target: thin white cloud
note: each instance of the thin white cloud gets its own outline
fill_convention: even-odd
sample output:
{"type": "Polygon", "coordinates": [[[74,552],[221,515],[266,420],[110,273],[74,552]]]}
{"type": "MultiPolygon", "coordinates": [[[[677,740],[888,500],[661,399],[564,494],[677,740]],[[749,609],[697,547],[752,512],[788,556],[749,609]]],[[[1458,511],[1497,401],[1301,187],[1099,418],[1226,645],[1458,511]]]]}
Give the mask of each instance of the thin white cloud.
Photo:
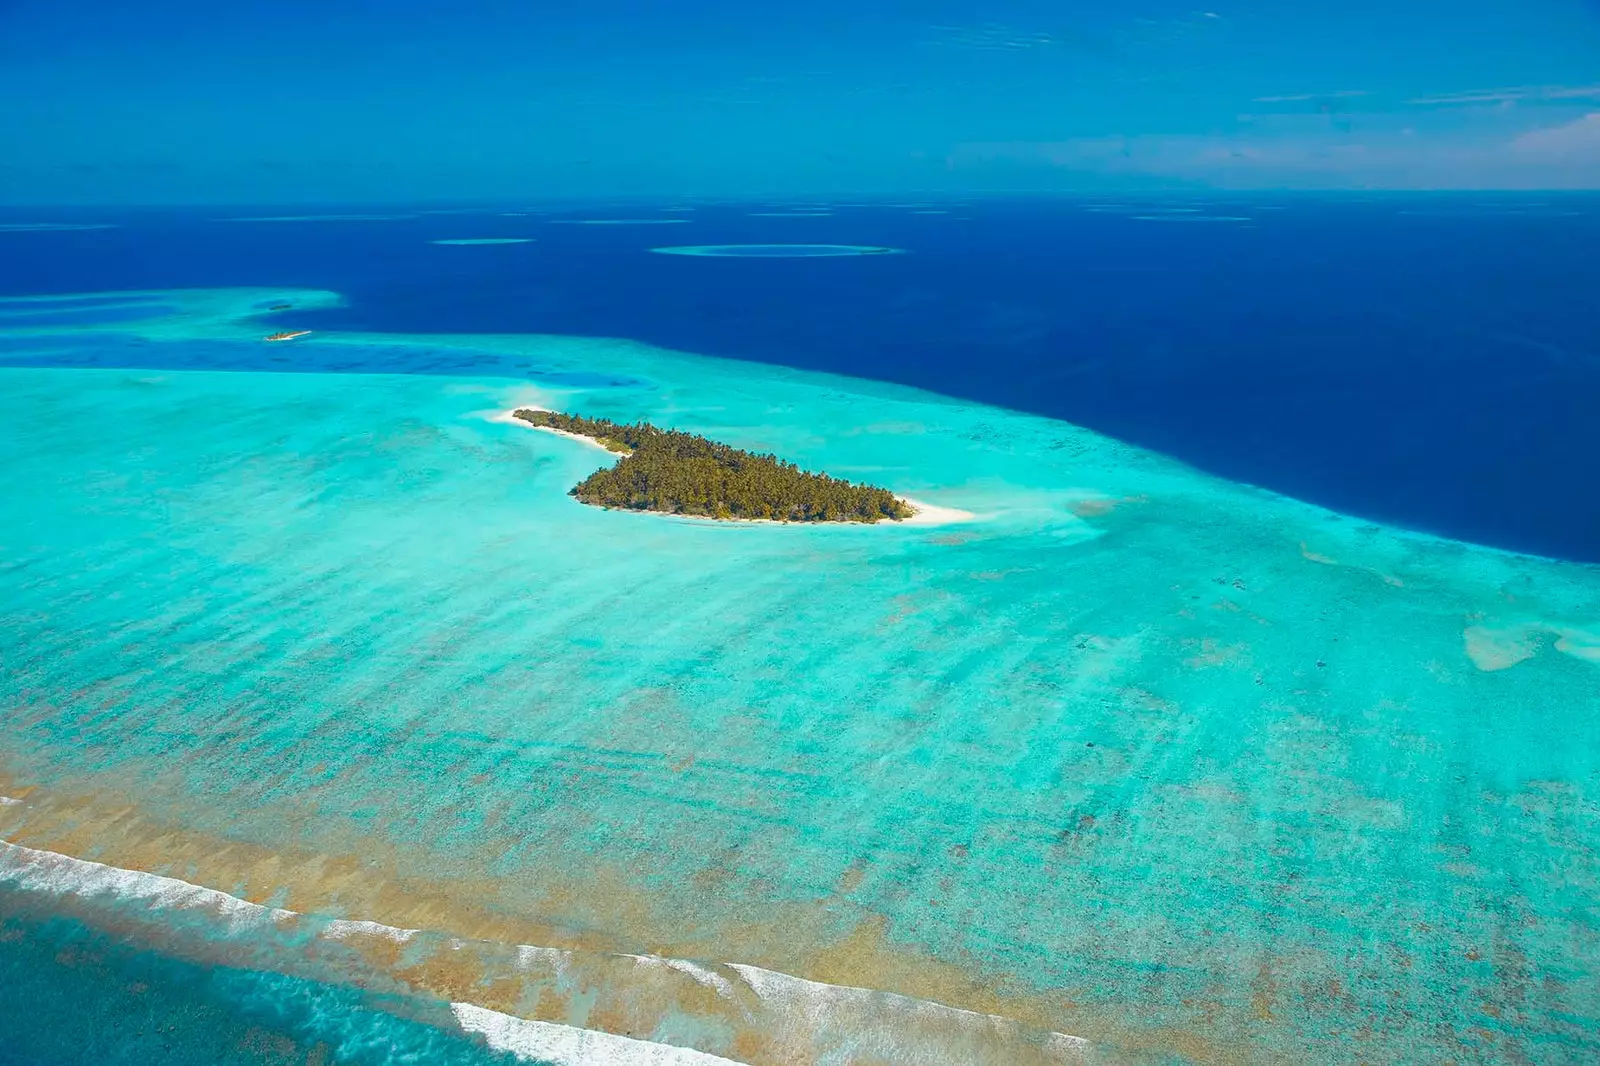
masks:
{"type": "Polygon", "coordinates": [[[1048,46],[1059,42],[1050,33],[1028,30],[997,23],[984,23],[971,26],[949,25],[934,25],[929,28],[935,35],[931,43],[988,51],[1016,51],[1048,46]]]}
{"type": "Polygon", "coordinates": [[[1347,98],[1371,95],[1371,90],[1338,90],[1329,92],[1293,94],[1255,97],[1252,102],[1269,104],[1276,103],[1306,102],[1315,100],[1347,98]]]}
{"type": "Polygon", "coordinates": [[[1465,106],[1530,102],[1569,101],[1588,99],[1600,99],[1600,85],[1584,86],[1523,86],[1430,95],[1407,100],[1408,104],[1426,106],[1465,106]]]}
{"type": "Polygon", "coordinates": [[[1055,171],[1068,183],[1072,174],[1135,177],[1234,189],[1600,189],[1600,114],[1599,110],[1567,124],[1532,129],[1426,134],[1409,127],[1355,137],[1333,131],[1236,136],[1170,135],[1073,139],[1045,142],[993,142],[959,144],[946,160],[951,169],[992,168],[1055,171]]]}
{"type": "Polygon", "coordinates": [[[1592,112],[1568,124],[1531,131],[1516,137],[1512,143],[1512,149],[1524,158],[1555,164],[1570,166],[1593,166],[1600,170],[1600,112],[1592,112]]]}
{"type": "Polygon", "coordinates": [[[1197,32],[1217,32],[1226,21],[1223,15],[1213,11],[1202,11],[1173,18],[1134,18],[1120,24],[1092,31],[1064,23],[1032,28],[991,21],[972,24],[934,23],[925,28],[929,36],[923,43],[983,51],[1014,52],[1045,48],[1061,48],[1110,58],[1120,56],[1127,49],[1173,42],[1197,32]]]}

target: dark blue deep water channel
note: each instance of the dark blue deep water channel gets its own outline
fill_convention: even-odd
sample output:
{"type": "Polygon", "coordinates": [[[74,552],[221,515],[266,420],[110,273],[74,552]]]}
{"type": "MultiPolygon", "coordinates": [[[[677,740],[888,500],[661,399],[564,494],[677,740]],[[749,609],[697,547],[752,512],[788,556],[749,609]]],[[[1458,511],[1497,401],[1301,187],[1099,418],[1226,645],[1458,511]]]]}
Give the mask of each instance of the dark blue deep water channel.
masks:
{"type": "MultiPolygon", "coordinates": [[[[127,212],[10,208],[0,222],[119,222],[117,229],[0,232],[0,295],[256,284],[330,288],[349,298],[338,311],[279,315],[282,327],[410,332],[535,332],[626,337],[683,350],[895,381],[1067,420],[1180,458],[1203,469],[1371,519],[1521,551],[1600,562],[1600,197],[1491,195],[1137,201],[1005,200],[909,205],[699,205],[635,204],[584,209],[516,204],[456,215],[395,208],[391,219],[234,222],[237,217],[373,212],[373,208],[240,208],[127,212]],[[648,254],[653,246],[791,243],[884,246],[907,254],[788,258],[724,258],[648,254]],[[558,225],[553,222],[605,218],[686,218],[673,224],[558,225]],[[442,247],[438,238],[535,237],[533,243],[442,247]]],[[[325,369],[472,372],[452,367],[342,366],[325,369]]]]}

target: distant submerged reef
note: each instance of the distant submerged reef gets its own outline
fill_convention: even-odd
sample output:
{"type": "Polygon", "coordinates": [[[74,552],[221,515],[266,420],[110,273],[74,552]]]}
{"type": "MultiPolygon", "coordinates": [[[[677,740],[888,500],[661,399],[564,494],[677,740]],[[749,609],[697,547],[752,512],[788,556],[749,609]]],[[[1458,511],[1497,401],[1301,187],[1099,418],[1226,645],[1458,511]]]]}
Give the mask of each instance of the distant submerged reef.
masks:
{"type": "Polygon", "coordinates": [[[644,422],[628,424],[522,407],[514,412],[515,417],[536,427],[591,439],[624,457],[615,466],[597,471],[570,491],[584,504],[729,520],[767,520],[787,522],[874,522],[912,518],[913,508],[887,490],[805,471],[770,454],[754,454],[683,431],[665,430],[644,422]]]}

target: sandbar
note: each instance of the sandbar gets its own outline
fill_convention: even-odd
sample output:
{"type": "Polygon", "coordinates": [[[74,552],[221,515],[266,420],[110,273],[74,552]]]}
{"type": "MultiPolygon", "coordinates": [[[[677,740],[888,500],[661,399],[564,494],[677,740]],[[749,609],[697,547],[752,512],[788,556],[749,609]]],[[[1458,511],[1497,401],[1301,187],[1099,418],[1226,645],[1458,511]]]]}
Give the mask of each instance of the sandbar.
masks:
{"type": "Polygon", "coordinates": [[[33,223],[0,223],[0,232],[55,232],[99,230],[119,228],[117,224],[107,223],[85,223],[79,224],[65,223],[35,222],[33,223]]]}
{"type": "Polygon", "coordinates": [[[650,249],[653,253],[697,257],[786,258],[842,257],[903,254],[903,249],[878,246],[823,244],[736,244],[729,245],[669,246],[650,249]]]}
{"type": "Polygon", "coordinates": [[[537,426],[525,420],[517,418],[515,412],[519,410],[534,410],[554,413],[551,409],[531,404],[522,404],[515,408],[497,412],[488,418],[492,422],[515,425],[523,428],[547,433],[578,442],[612,456],[619,456],[621,453],[614,452],[593,438],[548,426],[537,426]]]}
{"type": "Polygon", "coordinates": [[[254,223],[277,222],[359,221],[379,221],[411,219],[418,216],[411,214],[319,214],[313,215],[243,217],[220,219],[215,221],[254,223]]]}
{"type": "Polygon", "coordinates": [[[1132,220],[1191,223],[1204,222],[1245,222],[1254,221],[1248,216],[1233,216],[1186,214],[1171,214],[1144,214],[1131,216],[1132,220]]]}

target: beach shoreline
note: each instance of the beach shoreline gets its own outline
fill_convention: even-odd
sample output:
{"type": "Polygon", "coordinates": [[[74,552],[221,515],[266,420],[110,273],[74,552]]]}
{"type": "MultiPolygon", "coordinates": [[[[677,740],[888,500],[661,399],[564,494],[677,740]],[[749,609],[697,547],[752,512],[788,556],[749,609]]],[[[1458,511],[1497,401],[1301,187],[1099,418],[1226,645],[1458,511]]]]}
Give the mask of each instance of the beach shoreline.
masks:
{"type": "Polygon", "coordinates": [[[495,413],[489,420],[498,423],[514,425],[527,429],[535,430],[578,442],[617,458],[625,454],[613,451],[593,438],[548,426],[539,426],[516,417],[516,410],[529,410],[553,412],[548,408],[524,404],[517,407],[495,413]]]}

